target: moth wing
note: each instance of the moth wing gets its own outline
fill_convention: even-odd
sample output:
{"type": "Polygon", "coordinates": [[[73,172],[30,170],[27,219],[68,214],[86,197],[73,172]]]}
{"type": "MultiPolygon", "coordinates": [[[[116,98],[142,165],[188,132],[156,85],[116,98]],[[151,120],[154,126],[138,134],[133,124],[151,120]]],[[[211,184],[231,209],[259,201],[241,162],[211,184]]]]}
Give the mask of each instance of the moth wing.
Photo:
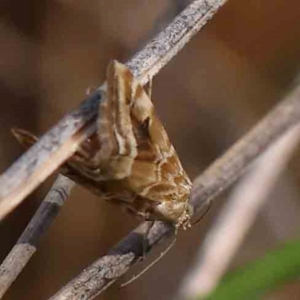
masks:
{"type": "Polygon", "coordinates": [[[137,154],[136,143],[131,120],[132,89],[131,85],[133,80],[133,76],[129,70],[123,65],[115,61],[111,61],[108,66],[107,71],[107,89],[103,93],[103,99],[99,106],[99,116],[97,123],[98,136],[100,147],[97,157],[102,176],[102,180],[123,179],[130,176],[133,163],[137,154]]]}
{"type": "Polygon", "coordinates": [[[130,108],[130,123],[134,138],[133,139],[132,147],[136,147],[135,157],[132,162],[130,175],[127,179],[130,188],[138,194],[150,200],[159,202],[176,200],[176,194],[178,194],[178,188],[177,179],[188,180],[187,184],[190,184],[189,180],[183,169],[175,151],[162,124],[157,116],[152,102],[143,88],[124,65],[114,62],[115,73],[118,78],[118,86],[122,88],[117,91],[122,98],[128,100],[123,102],[129,104],[130,108]],[[121,90],[126,91],[127,95],[120,95],[121,90]]]}

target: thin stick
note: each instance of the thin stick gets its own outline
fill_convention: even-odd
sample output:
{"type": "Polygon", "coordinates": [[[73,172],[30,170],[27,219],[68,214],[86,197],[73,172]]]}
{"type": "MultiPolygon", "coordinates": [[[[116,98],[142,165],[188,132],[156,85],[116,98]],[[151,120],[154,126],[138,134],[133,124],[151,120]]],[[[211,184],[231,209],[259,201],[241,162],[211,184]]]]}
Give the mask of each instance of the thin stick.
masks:
{"type": "Polygon", "coordinates": [[[52,188],[47,195],[36,212],[34,216],[7,257],[5,259],[0,267],[0,299],[1,299],[10,286],[23,269],[37,249],[37,243],[39,239],[52,223],[52,222],[59,212],[64,203],[67,198],[74,183],[66,177],[62,175],[59,175],[52,188]]]}
{"type": "Polygon", "coordinates": [[[300,120],[300,84],[295,89],[272,110],[250,131],[230,148],[225,154],[218,159],[198,177],[194,182],[194,190],[191,196],[191,202],[197,211],[206,206],[210,200],[214,198],[223,190],[235,181],[241,175],[254,159],[266,149],[275,139],[279,137],[288,129],[297,124],[300,120]]]}
{"type": "Polygon", "coordinates": [[[257,215],[267,200],[277,181],[297,148],[300,138],[300,127],[299,125],[291,129],[263,153],[255,164],[233,191],[217,219],[211,229],[206,236],[202,246],[199,249],[196,259],[182,284],[178,295],[178,299],[194,299],[207,296],[216,286],[226,271],[235,254],[238,250],[242,243],[244,238],[254,222],[257,215]]]}
{"type": "Polygon", "coordinates": [[[174,227],[168,224],[156,221],[147,236],[147,246],[145,250],[145,233],[148,230],[149,226],[148,222],[144,222],[133,231],[104,256],[96,261],[82,272],[78,277],[73,280],[63,289],[50,299],[52,300],[63,299],[92,299],[98,295],[112,284],[115,280],[121,276],[130,268],[133,263],[145,254],[151,250],[153,246],[159,243],[162,237],[165,238],[174,233],[174,227]]]}
{"type": "MultiPolygon", "coordinates": [[[[75,152],[79,144],[95,131],[95,120],[97,117],[99,101],[101,101],[101,94],[100,90],[106,88],[104,83],[95,93],[88,97],[78,109],[67,115],[54,127],[49,131],[30,149],[5,172],[0,178],[0,220],[22,202],[25,197],[31,192],[63,163],[67,159],[75,152]]],[[[227,0],[196,0],[190,5],[162,32],[155,38],[140,52],[131,59],[127,64],[137,79],[143,84],[147,83],[161,68],[167,64],[206,23],[227,0]]]]}
{"type": "MultiPolygon", "coordinates": [[[[300,121],[300,85],[293,92],[270,112],[247,134],[241,139],[220,158],[215,162],[202,174],[195,181],[191,196],[191,201],[195,208],[196,212],[201,211],[211,200],[216,198],[224,189],[234,182],[259,155],[288,129],[292,127],[300,121]]],[[[105,256],[97,260],[70,282],[51,298],[51,300],[93,299],[114,282],[118,278],[130,269],[131,265],[136,261],[143,252],[143,233],[147,228],[147,224],[142,224],[105,256]]],[[[167,224],[157,221],[151,229],[147,238],[148,244],[148,251],[161,240],[166,236],[172,233],[172,228],[167,224]]]]}

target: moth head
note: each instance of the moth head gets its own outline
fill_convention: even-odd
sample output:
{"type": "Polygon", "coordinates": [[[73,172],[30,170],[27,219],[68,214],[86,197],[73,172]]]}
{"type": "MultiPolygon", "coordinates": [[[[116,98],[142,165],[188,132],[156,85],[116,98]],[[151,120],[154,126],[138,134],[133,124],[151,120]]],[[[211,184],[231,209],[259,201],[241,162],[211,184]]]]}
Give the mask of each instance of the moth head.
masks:
{"type": "Polygon", "coordinates": [[[155,207],[154,210],[153,214],[155,217],[157,219],[168,222],[173,223],[176,228],[181,228],[185,229],[190,227],[190,220],[193,214],[193,207],[188,203],[186,198],[186,201],[166,201],[162,202],[155,207]]]}
{"type": "Polygon", "coordinates": [[[192,205],[187,202],[186,205],[186,207],[184,211],[180,217],[177,221],[176,225],[175,223],[176,228],[183,228],[184,230],[191,227],[191,223],[190,221],[194,212],[194,209],[192,205]]]}

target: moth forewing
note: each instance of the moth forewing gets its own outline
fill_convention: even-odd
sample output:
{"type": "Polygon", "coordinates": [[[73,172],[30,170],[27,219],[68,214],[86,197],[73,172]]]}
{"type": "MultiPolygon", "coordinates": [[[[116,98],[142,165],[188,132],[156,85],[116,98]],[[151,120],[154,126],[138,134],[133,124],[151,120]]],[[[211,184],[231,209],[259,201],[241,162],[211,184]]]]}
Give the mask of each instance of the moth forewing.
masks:
{"type": "Polygon", "coordinates": [[[131,95],[127,102],[131,104],[130,113],[130,118],[134,136],[136,141],[137,155],[133,163],[131,175],[127,178],[131,187],[137,194],[145,199],[140,199],[137,201],[153,201],[152,206],[147,210],[156,218],[162,219],[181,224],[189,218],[187,203],[191,187],[191,183],[183,168],[163,126],[155,112],[152,102],[140,84],[133,77],[128,69],[123,65],[114,60],[109,66],[115,70],[115,75],[120,77],[119,82],[122,82],[117,90],[118,95],[122,99],[127,98],[120,94],[125,87],[131,89],[131,93],[126,93],[127,97],[131,95]],[[121,81],[127,80],[127,84],[121,81]]]}
{"type": "MultiPolygon", "coordinates": [[[[179,227],[189,223],[190,213],[188,205],[188,199],[191,188],[191,182],[184,170],[163,126],[155,112],[153,104],[143,88],[133,76],[129,69],[124,65],[116,61],[111,61],[107,69],[107,89],[102,91],[102,98],[99,108],[99,117],[97,121],[97,132],[81,145],[77,152],[61,168],[62,173],[99,195],[103,198],[121,203],[132,212],[146,219],[168,221],[179,227]]],[[[22,134],[26,136],[21,130],[18,134],[18,139],[22,141],[22,134]]],[[[27,134],[26,142],[29,136],[34,141],[33,136],[27,134]]]]}

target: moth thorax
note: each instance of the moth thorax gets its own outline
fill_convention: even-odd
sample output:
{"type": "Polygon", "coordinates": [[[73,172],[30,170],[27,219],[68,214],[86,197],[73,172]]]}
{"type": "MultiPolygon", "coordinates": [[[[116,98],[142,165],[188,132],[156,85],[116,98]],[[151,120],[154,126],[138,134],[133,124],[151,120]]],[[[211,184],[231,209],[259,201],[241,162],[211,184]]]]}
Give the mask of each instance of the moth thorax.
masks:
{"type": "Polygon", "coordinates": [[[156,206],[154,210],[154,214],[156,218],[165,221],[173,223],[176,227],[189,227],[189,221],[191,217],[192,213],[192,212],[189,205],[185,202],[177,202],[165,201],[156,206]]]}

